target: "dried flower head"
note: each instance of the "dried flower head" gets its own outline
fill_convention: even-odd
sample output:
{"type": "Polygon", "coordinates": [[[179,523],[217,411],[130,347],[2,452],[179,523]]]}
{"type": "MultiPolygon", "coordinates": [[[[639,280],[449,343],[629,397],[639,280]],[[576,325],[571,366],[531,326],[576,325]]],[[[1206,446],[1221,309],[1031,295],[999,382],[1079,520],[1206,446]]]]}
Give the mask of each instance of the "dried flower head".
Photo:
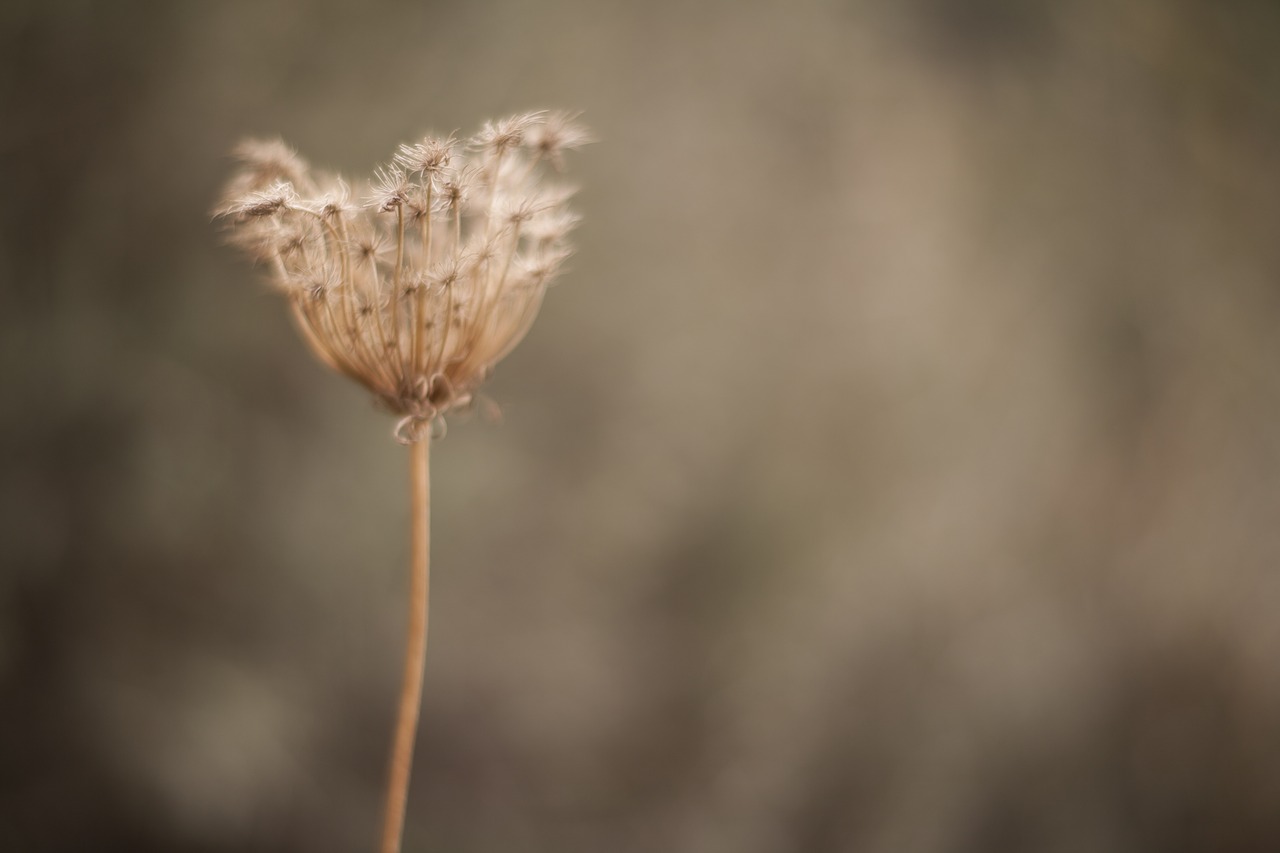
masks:
{"type": "Polygon", "coordinates": [[[243,164],[217,213],[231,223],[233,240],[270,268],[274,284],[285,294],[304,338],[324,364],[366,386],[389,410],[402,416],[395,433],[405,444],[420,441],[447,410],[468,403],[495,364],[523,338],[537,313],[546,287],[570,252],[566,236],[578,219],[566,207],[573,191],[545,184],[542,163],[559,167],[561,152],[590,140],[567,114],[538,112],[490,122],[463,148],[452,135],[400,146],[391,163],[377,170],[372,182],[354,193],[344,180],[314,176],[304,161],[279,141],[244,143],[236,152],[243,164]]]}

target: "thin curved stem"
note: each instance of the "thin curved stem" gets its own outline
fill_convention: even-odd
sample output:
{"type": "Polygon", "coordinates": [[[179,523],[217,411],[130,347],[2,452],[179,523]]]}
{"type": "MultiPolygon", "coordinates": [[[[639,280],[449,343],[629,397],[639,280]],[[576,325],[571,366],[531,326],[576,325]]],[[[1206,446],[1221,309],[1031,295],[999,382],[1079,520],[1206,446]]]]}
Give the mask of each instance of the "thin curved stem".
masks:
{"type": "Polygon", "coordinates": [[[430,436],[411,445],[411,559],[409,611],[402,688],[390,761],[380,853],[400,853],[407,795],[420,707],[427,638],[429,593],[429,525],[430,503],[429,474],[429,448],[430,436]]]}

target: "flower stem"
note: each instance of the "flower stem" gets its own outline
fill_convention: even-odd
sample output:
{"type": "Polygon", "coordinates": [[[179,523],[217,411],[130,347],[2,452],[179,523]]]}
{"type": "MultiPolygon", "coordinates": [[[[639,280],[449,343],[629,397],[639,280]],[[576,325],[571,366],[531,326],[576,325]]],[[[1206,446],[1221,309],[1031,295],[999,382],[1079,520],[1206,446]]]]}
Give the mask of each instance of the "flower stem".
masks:
{"type": "Polygon", "coordinates": [[[390,762],[380,853],[399,853],[401,843],[414,744],[420,708],[427,635],[429,592],[429,525],[430,503],[429,474],[429,435],[411,445],[410,456],[411,482],[411,563],[409,613],[402,687],[390,762]]]}

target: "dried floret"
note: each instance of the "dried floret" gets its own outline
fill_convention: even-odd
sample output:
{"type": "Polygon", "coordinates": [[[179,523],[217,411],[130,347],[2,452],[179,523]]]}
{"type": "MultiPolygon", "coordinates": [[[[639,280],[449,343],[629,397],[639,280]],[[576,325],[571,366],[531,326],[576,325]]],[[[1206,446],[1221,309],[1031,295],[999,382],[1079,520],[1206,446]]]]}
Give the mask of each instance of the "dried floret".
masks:
{"type": "Polygon", "coordinates": [[[420,172],[437,181],[449,166],[457,141],[452,134],[446,138],[427,136],[421,142],[414,144],[402,144],[397,151],[394,160],[397,165],[409,172],[420,172]]]}
{"type": "Polygon", "coordinates": [[[523,144],[527,134],[543,120],[545,112],[533,112],[516,115],[495,121],[487,122],[479,133],[472,139],[472,147],[479,150],[500,154],[523,144]]]}
{"type": "Polygon", "coordinates": [[[578,114],[556,111],[545,115],[545,119],[528,132],[525,143],[541,157],[549,161],[557,171],[563,171],[564,167],[563,155],[565,151],[574,150],[595,141],[593,137],[585,127],[577,123],[578,114]]]}

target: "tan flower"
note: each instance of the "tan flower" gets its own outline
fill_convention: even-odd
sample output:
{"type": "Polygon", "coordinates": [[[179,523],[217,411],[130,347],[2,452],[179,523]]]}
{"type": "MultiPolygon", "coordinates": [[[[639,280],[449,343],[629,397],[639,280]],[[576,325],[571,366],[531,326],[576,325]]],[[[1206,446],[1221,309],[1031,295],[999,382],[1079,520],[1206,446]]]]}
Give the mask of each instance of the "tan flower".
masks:
{"type": "Polygon", "coordinates": [[[364,385],[391,411],[402,416],[395,433],[405,444],[420,441],[447,410],[468,403],[495,364],[523,338],[537,314],[545,290],[570,252],[565,236],[577,220],[566,205],[573,191],[544,182],[544,164],[560,169],[562,152],[585,143],[589,136],[563,113],[530,113],[488,123],[468,144],[460,145],[452,135],[400,146],[391,164],[377,170],[373,181],[354,192],[343,179],[316,174],[280,141],[246,142],[236,151],[243,165],[231,183],[219,213],[230,221],[234,240],[270,268],[273,282],[286,296],[305,340],[324,364],[364,385]]]}

